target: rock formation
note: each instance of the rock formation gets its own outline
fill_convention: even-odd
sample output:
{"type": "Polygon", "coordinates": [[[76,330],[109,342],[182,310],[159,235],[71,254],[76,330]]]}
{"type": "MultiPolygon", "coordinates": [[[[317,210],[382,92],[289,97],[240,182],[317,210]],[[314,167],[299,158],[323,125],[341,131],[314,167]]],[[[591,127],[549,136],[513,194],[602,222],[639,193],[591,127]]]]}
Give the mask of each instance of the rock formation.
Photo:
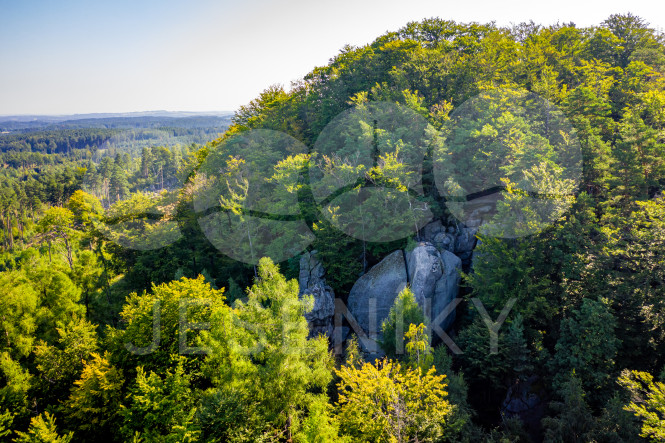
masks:
{"type": "MultiPolygon", "coordinates": [[[[452,300],[457,297],[460,277],[461,260],[452,253],[446,250],[440,251],[430,243],[423,242],[406,254],[400,249],[390,254],[356,281],[349,295],[347,306],[354,319],[372,341],[376,342],[381,337],[381,325],[387,316],[399,292],[409,284],[417,302],[431,319],[436,319],[452,300]]],[[[449,328],[454,319],[454,313],[439,320],[439,326],[445,329],[449,328]]],[[[365,346],[365,350],[377,351],[370,346],[365,346]]]]}
{"type": "MultiPolygon", "coordinates": [[[[439,220],[435,220],[422,228],[419,234],[421,241],[412,251],[395,250],[388,255],[355,282],[349,294],[347,302],[348,313],[368,337],[368,342],[359,341],[366,352],[381,354],[377,344],[381,336],[381,327],[400,291],[409,285],[417,302],[431,321],[436,321],[441,329],[449,330],[455,318],[454,311],[446,317],[441,314],[459,294],[460,270],[470,268],[478,228],[461,225],[446,226],[439,220]]],[[[323,279],[323,269],[311,253],[301,257],[300,274],[301,292],[315,294],[315,309],[307,317],[311,329],[331,335],[334,312],[334,295],[323,279]]],[[[349,321],[352,330],[345,326],[341,327],[343,341],[353,329],[353,321],[349,321]]],[[[347,313],[340,313],[347,317],[347,313]]]]}
{"type": "MultiPolygon", "coordinates": [[[[380,336],[382,323],[387,316],[399,292],[407,286],[407,273],[403,250],[398,250],[391,253],[357,280],[350,292],[347,303],[348,310],[371,341],[376,342],[380,336]]],[[[376,352],[378,348],[371,349],[371,347],[363,346],[367,351],[376,352]]]]}
{"type": "Polygon", "coordinates": [[[314,306],[312,310],[305,315],[310,331],[310,336],[315,336],[323,334],[331,338],[333,329],[334,305],[335,296],[332,288],[326,284],[325,277],[325,271],[322,265],[316,257],[316,251],[306,252],[301,256],[300,263],[299,280],[300,296],[311,294],[314,299],[314,306]]]}
{"type": "MultiPolygon", "coordinates": [[[[418,303],[430,317],[433,322],[441,313],[458,295],[461,265],[461,260],[452,253],[446,250],[440,251],[430,243],[422,242],[407,255],[407,263],[410,286],[418,303]]],[[[455,317],[453,313],[440,320],[439,325],[444,331],[451,326],[455,317]]]]}
{"type": "Polygon", "coordinates": [[[525,429],[534,440],[538,440],[538,435],[541,428],[541,420],[545,415],[548,398],[545,398],[545,393],[542,386],[542,382],[538,376],[532,376],[525,380],[517,380],[509,389],[501,407],[501,415],[507,418],[514,417],[518,417],[523,424],[525,429]]]}
{"type": "Polygon", "coordinates": [[[475,236],[478,231],[478,227],[470,227],[463,224],[449,226],[447,227],[442,224],[440,220],[435,220],[422,228],[420,235],[421,240],[431,243],[441,252],[448,251],[459,257],[465,270],[470,266],[473,250],[476,244],[476,238],[475,236]]]}

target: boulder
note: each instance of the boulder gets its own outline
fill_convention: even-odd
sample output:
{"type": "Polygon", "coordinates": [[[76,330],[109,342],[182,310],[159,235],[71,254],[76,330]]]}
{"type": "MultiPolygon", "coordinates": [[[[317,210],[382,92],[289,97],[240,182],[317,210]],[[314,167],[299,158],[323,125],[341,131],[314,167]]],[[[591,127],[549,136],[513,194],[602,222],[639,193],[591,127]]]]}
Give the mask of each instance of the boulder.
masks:
{"type": "MultiPolygon", "coordinates": [[[[409,284],[417,302],[432,320],[436,320],[443,311],[458,295],[460,278],[461,260],[451,252],[445,250],[441,252],[432,243],[422,242],[408,254],[400,250],[391,253],[357,280],[350,292],[347,304],[349,312],[358,325],[368,336],[370,342],[359,341],[365,351],[376,354],[379,350],[376,344],[381,337],[381,327],[400,291],[409,284]]],[[[455,317],[454,312],[444,318],[438,320],[438,325],[445,330],[450,328],[455,317]]]]}
{"type": "Polygon", "coordinates": [[[534,441],[542,441],[541,430],[541,420],[545,415],[548,398],[543,388],[542,383],[538,376],[532,376],[524,380],[516,380],[514,384],[509,388],[501,407],[501,415],[506,418],[515,417],[520,419],[525,429],[534,441]]]}
{"type": "Polygon", "coordinates": [[[420,239],[427,242],[434,243],[433,240],[438,234],[446,232],[446,227],[442,223],[440,219],[436,219],[421,228],[419,235],[420,239]]]}
{"type": "MultiPolygon", "coordinates": [[[[459,294],[460,272],[462,268],[462,260],[453,253],[444,250],[440,253],[441,257],[443,273],[442,277],[436,283],[434,300],[432,304],[432,320],[434,321],[444,310],[459,294]]],[[[439,326],[444,330],[449,330],[455,319],[455,310],[449,315],[440,321],[439,326]]]]}
{"type": "Polygon", "coordinates": [[[377,343],[381,335],[381,325],[386,318],[399,292],[406,287],[407,279],[406,267],[403,250],[398,250],[391,253],[357,280],[350,291],[347,302],[348,310],[358,324],[368,336],[370,343],[364,343],[360,340],[361,346],[367,351],[373,353],[380,352],[377,343]]]}
{"type": "Polygon", "coordinates": [[[435,220],[423,227],[420,232],[420,238],[425,242],[431,243],[440,252],[448,251],[455,254],[460,258],[465,270],[470,264],[473,251],[477,240],[475,236],[478,231],[478,227],[470,227],[463,224],[458,224],[445,227],[440,220],[435,220]]]}
{"type": "Polygon", "coordinates": [[[436,284],[443,274],[443,268],[440,253],[431,243],[421,242],[417,247],[407,254],[407,263],[410,286],[416,300],[421,307],[426,308],[426,300],[433,301],[436,284]]]}
{"type": "Polygon", "coordinates": [[[304,315],[308,323],[311,337],[321,334],[331,337],[333,330],[334,305],[335,295],[333,289],[327,285],[324,277],[325,271],[322,265],[316,257],[316,251],[306,252],[301,256],[299,276],[300,297],[307,295],[312,295],[314,299],[314,305],[312,310],[304,315]]]}
{"type": "MultiPolygon", "coordinates": [[[[458,295],[460,278],[461,260],[452,253],[446,250],[440,252],[433,244],[422,242],[407,255],[407,262],[410,286],[418,303],[423,309],[426,314],[430,315],[431,320],[436,320],[442,312],[458,295]]],[[[455,319],[454,312],[438,322],[439,326],[446,331],[455,319]]]]}
{"type": "Polygon", "coordinates": [[[454,250],[455,254],[459,256],[464,260],[463,255],[470,258],[476,243],[476,238],[475,236],[478,230],[477,228],[461,227],[457,230],[457,234],[455,240],[455,246],[454,250]]]}
{"type": "Polygon", "coordinates": [[[441,251],[445,250],[450,252],[454,252],[455,238],[453,234],[444,232],[439,232],[432,240],[432,242],[437,249],[441,251]]]}

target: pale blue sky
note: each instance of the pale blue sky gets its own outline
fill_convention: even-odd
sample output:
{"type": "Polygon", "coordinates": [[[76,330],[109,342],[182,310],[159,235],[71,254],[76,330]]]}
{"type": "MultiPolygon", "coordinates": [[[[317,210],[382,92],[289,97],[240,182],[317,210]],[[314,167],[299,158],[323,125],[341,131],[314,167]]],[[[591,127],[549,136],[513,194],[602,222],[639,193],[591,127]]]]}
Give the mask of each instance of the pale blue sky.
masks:
{"type": "Polygon", "coordinates": [[[315,66],[324,65],[344,44],[364,45],[386,31],[398,29],[409,21],[436,16],[463,22],[486,22],[494,20],[499,26],[531,20],[537,23],[575,22],[579,26],[597,25],[611,14],[631,12],[642,17],[657,28],[665,28],[665,8],[654,0],[609,0],[595,3],[576,0],[533,1],[414,0],[410,1],[378,0],[337,0],[330,2],[295,0],[182,1],[170,0],[0,0],[0,114],[57,114],[159,110],[203,111],[232,110],[254,98],[262,90],[275,82],[289,86],[290,81],[300,78],[315,66]]]}

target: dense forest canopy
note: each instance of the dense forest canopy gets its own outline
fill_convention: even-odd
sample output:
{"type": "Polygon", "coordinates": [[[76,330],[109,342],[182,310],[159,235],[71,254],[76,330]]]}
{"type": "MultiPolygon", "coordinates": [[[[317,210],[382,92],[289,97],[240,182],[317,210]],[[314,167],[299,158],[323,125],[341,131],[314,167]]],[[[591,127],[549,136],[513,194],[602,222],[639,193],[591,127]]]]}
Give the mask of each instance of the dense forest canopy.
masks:
{"type": "Polygon", "coordinates": [[[0,261],[0,438],[9,441],[151,441],[583,442],[665,441],[665,36],[653,30],[643,18],[615,14],[597,26],[582,29],[571,23],[545,27],[530,22],[508,28],[432,18],[409,24],[362,47],[348,47],[288,89],[273,85],[235,113],[229,128],[213,142],[188,140],[176,145],[155,141],[155,130],[177,138],[212,134],[213,122],[157,128],[149,118],[133,129],[120,121],[26,128],[17,123],[0,136],[0,220],[2,239],[0,261]],[[348,319],[332,334],[314,333],[310,313],[322,311],[320,293],[307,293],[297,283],[324,276],[337,308],[351,306],[358,287],[391,259],[407,261],[424,248],[456,261],[456,317],[443,336],[423,307],[416,282],[408,279],[381,324],[380,354],[367,352],[363,335],[348,319]],[[459,247],[459,232],[467,232],[468,249],[459,247]]]}

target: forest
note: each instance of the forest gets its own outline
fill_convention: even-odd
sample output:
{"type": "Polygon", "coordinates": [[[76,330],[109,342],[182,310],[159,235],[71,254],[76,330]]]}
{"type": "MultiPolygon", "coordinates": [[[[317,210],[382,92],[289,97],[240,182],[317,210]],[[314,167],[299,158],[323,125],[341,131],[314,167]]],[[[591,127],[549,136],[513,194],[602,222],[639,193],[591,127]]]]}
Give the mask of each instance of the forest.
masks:
{"type": "Polygon", "coordinates": [[[149,118],[128,125],[121,119],[28,127],[15,122],[0,138],[0,440],[14,442],[665,442],[665,38],[640,17],[617,13],[596,26],[519,24],[510,28],[434,18],[410,23],[361,47],[348,46],[287,89],[275,84],[235,112],[228,128],[217,120],[163,126],[149,118]],[[172,144],[153,137],[150,131],[170,131],[172,144]],[[203,139],[223,126],[213,142],[203,139]]]}

